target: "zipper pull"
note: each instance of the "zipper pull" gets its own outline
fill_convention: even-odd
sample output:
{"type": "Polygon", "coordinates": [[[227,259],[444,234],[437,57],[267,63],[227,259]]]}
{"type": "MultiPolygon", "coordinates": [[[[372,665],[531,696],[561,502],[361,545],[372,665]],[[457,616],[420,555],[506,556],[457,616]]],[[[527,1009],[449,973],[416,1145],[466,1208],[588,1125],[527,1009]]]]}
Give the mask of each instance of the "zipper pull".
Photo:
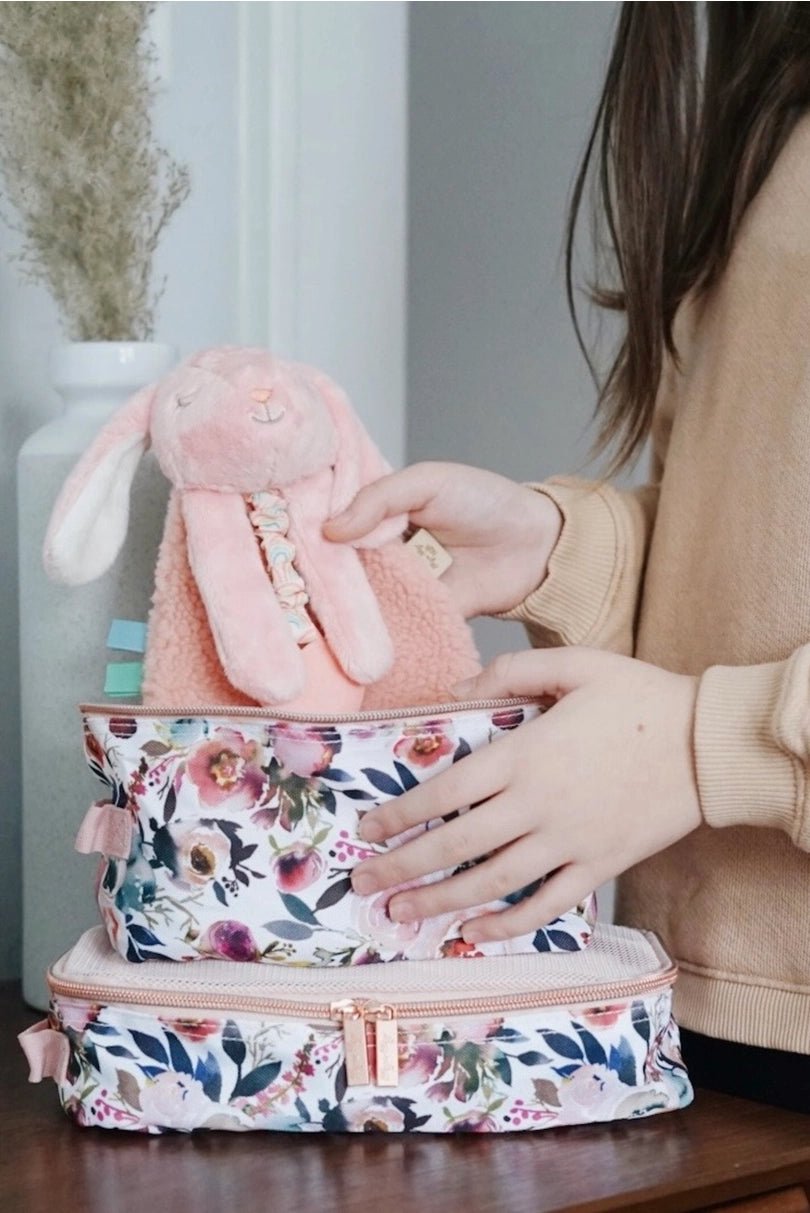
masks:
{"type": "Polygon", "coordinates": [[[341,1022],[344,1038],[345,1059],[347,1086],[367,1085],[370,1081],[369,1070],[369,1056],[366,1035],[366,1014],[364,1006],[348,999],[330,1004],[330,1016],[341,1022]]]}
{"type": "Polygon", "coordinates": [[[398,1029],[394,1007],[384,1004],[366,1009],[366,1017],[374,1022],[375,1064],[376,1085],[383,1087],[397,1087],[399,1082],[398,1029]]]}

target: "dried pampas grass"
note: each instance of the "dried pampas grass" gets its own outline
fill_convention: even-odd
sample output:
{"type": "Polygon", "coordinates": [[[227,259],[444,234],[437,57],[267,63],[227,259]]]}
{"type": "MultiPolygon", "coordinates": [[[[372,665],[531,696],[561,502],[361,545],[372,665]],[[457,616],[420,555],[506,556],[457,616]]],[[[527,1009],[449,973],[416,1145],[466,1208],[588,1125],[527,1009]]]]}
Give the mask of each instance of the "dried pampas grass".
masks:
{"type": "Polygon", "coordinates": [[[20,2],[0,2],[0,173],[5,201],[13,206],[17,219],[5,215],[10,226],[22,234],[22,252],[16,257],[27,279],[45,283],[57,302],[68,337],[73,340],[145,341],[153,336],[155,307],[160,294],[151,290],[153,256],[162,230],[189,193],[189,173],[154,142],[150,111],[157,86],[154,70],[155,52],[145,33],[152,4],[123,2],[78,3],[20,2]]]}

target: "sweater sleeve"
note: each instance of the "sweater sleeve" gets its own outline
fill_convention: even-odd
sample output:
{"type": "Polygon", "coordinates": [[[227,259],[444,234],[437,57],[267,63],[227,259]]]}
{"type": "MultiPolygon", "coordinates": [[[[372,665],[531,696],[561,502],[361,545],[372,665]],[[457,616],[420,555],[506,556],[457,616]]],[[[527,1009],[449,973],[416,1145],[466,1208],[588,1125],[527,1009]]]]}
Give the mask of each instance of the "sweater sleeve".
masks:
{"type": "Polygon", "coordinates": [[[563,527],[550,559],[547,577],[524,601],[498,617],[524,622],[534,647],[582,644],[628,654],[633,652],[635,619],[644,566],[659,493],[654,483],[633,491],[621,491],[608,484],[561,477],[531,487],[553,499],[563,517],[563,527]]]}
{"type": "Polygon", "coordinates": [[[751,825],[782,829],[804,852],[810,849],[810,644],[800,647],[784,661],[752,666],[714,666],[705,671],[699,683],[694,730],[694,746],[699,796],[704,819],[710,826],[751,825]]]}

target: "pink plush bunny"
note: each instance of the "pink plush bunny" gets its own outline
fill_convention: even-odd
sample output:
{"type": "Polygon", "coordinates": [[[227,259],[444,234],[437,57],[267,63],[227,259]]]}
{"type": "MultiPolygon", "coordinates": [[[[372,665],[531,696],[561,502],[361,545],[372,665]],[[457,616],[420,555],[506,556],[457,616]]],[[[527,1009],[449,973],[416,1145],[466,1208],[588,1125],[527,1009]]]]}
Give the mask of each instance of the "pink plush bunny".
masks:
{"type": "MultiPolygon", "coordinates": [[[[45,566],[53,578],[76,586],[100,576],[109,568],[125,541],[130,487],[140,457],[149,444],[174,488],[157,569],[176,559],[177,536],[184,532],[189,569],[196,587],[186,584],[186,598],[199,594],[227,683],[241,693],[236,699],[294,707],[350,711],[362,702],[365,685],[379,681],[391,667],[394,656],[391,639],[363,567],[352,546],[329,543],[320,531],[325,518],[346,506],[360,487],[390,470],[361,425],[344,393],[325,375],[308,366],[277,360],[260,348],[223,346],[194,354],[157,383],[142,389],[124,405],[103,429],[68,478],[55,505],[45,541],[45,566]],[[288,512],[288,535],[310,604],[302,625],[306,635],[299,645],[279,600],[248,513],[255,495],[275,490],[288,512]]],[[[402,534],[405,517],[382,523],[362,544],[373,548],[402,534]]]]}

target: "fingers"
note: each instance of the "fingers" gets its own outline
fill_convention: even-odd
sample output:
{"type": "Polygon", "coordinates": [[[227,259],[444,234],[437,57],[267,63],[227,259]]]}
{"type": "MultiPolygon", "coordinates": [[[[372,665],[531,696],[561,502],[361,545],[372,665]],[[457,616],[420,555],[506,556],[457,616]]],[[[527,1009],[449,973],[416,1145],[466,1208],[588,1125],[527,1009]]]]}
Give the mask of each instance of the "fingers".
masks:
{"type": "MultiPolygon", "coordinates": [[[[412,827],[446,815],[463,807],[486,800],[503,790],[511,776],[511,737],[503,737],[465,758],[401,796],[392,799],[368,812],[360,822],[358,833],[364,841],[378,843],[397,835],[412,827]]],[[[375,864],[382,862],[382,857],[368,862],[375,864]]]]}
{"type": "Polygon", "coordinates": [[[361,489],[349,507],[341,513],[326,521],[322,530],[326,537],[337,542],[345,542],[359,539],[370,533],[383,520],[401,514],[414,514],[425,508],[436,491],[435,469],[432,465],[423,463],[413,465],[401,471],[384,476],[361,489]]]}
{"type": "MultiPolygon", "coordinates": [[[[387,854],[357,866],[352,877],[355,891],[365,894],[402,885],[429,874],[451,870],[464,863],[481,857],[512,840],[515,829],[514,819],[505,810],[505,805],[496,798],[485,805],[467,812],[449,822],[427,831],[405,844],[394,848],[387,854]]],[[[467,906],[480,903],[480,899],[458,903],[467,906]]],[[[413,919],[436,911],[413,913],[413,919]]],[[[510,880],[508,873],[503,872],[503,880],[510,880]]],[[[420,906],[425,899],[416,897],[420,906]]]]}
{"type": "Polygon", "coordinates": [[[529,696],[542,696],[558,699],[590,680],[599,671],[615,660],[615,655],[578,647],[566,647],[553,649],[525,651],[500,655],[477,676],[457,685],[453,690],[458,698],[468,699],[529,696]]]}
{"type": "Polygon", "coordinates": [[[391,918],[400,922],[418,921],[448,912],[484,906],[488,903],[505,898],[538,878],[538,861],[527,854],[525,846],[513,843],[481,863],[449,878],[420,888],[414,888],[393,896],[387,908],[391,918]]]}
{"type": "Polygon", "coordinates": [[[599,882],[583,865],[569,864],[561,868],[546,880],[539,890],[524,900],[507,909],[469,920],[463,925],[462,934],[467,943],[477,943],[502,940],[516,937],[539,929],[583,901],[599,882]]]}

